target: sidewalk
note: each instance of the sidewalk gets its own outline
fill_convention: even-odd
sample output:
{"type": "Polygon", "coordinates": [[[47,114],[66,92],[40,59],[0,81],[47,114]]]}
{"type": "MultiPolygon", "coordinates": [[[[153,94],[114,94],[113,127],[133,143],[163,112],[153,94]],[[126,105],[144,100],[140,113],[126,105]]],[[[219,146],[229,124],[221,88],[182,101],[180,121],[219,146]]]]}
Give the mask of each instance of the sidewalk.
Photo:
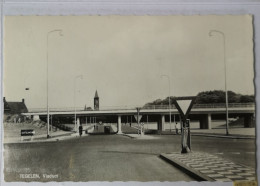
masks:
{"type": "Polygon", "coordinates": [[[255,170],[251,168],[246,166],[233,163],[217,156],[202,152],[191,152],[186,154],[176,153],[165,153],[160,155],[161,158],[173,165],[179,168],[186,173],[193,177],[199,181],[221,181],[225,182],[234,181],[255,181],[256,177],[255,170]]]}
{"type": "Polygon", "coordinates": [[[217,137],[227,138],[242,139],[246,138],[249,139],[254,139],[255,137],[255,128],[229,128],[229,135],[226,135],[226,129],[224,128],[216,128],[212,129],[191,129],[191,135],[194,136],[200,136],[217,137]]]}
{"type": "MultiPolygon", "coordinates": [[[[224,128],[214,128],[212,129],[191,129],[191,135],[194,136],[216,137],[221,138],[241,139],[255,139],[255,128],[229,128],[229,135],[226,135],[226,129],[224,128]]],[[[159,131],[154,129],[145,129],[145,135],[151,136],[152,135],[176,135],[176,133],[175,129],[172,129],[172,131],[168,130],[163,131],[159,131]]],[[[131,128],[129,127],[123,127],[122,125],[122,132],[126,135],[133,137],[137,137],[138,135],[136,136],[138,129],[137,127],[133,126],[131,128]],[[133,129],[135,130],[133,133],[133,129]]],[[[179,129],[179,136],[181,132],[179,129]]]]}
{"type": "MultiPolygon", "coordinates": [[[[74,131],[65,131],[59,130],[61,131],[58,131],[51,133],[50,134],[51,137],[49,138],[48,139],[46,134],[36,135],[31,138],[30,136],[24,136],[22,141],[22,137],[15,137],[5,138],[4,140],[4,144],[17,143],[29,143],[44,142],[48,142],[64,140],[74,138],[79,136],[79,135],[78,131],[76,134],[74,131]]],[[[85,134],[85,130],[89,130],[87,131],[90,132],[93,130],[93,126],[87,126],[89,127],[83,126],[83,132],[82,136],[86,136],[89,134],[85,134]]]]}

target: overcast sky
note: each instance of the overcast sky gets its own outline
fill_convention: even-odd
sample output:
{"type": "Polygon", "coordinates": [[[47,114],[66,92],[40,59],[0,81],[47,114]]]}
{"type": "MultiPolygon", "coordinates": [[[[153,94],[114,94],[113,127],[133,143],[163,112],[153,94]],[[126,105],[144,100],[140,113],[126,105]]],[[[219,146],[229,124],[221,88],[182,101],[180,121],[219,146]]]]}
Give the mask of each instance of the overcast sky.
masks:
{"type": "Polygon", "coordinates": [[[101,107],[116,106],[127,106],[141,105],[159,98],[163,99],[169,95],[168,79],[160,75],[166,75],[170,78],[171,96],[195,96],[199,91],[214,90],[224,90],[224,54],[223,36],[215,32],[211,38],[208,32],[213,29],[223,32],[226,38],[227,89],[242,94],[254,94],[254,86],[253,82],[254,74],[252,17],[248,15],[242,16],[55,16],[11,16],[5,17],[4,38],[4,95],[8,101],[19,101],[24,97],[28,108],[46,108],[47,52],[49,57],[49,98],[50,108],[74,107],[74,81],[76,76],[82,75],[83,79],[76,78],[76,107],[91,106],[93,109],[93,100],[96,89],[99,95],[101,107]],[[57,32],[49,33],[49,46],[47,50],[47,32],[56,29],[62,29],[62,36],[57,32]],[[25,90],[28,86],[29,90],[25,90]]]}

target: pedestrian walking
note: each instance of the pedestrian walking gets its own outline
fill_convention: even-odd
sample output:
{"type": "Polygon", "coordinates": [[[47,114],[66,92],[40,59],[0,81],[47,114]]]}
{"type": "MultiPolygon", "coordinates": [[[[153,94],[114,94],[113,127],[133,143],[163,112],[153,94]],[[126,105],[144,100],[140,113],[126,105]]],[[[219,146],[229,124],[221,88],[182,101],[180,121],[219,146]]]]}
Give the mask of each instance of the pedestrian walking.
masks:
{"type": "Polygon", "coordinates": [[[178,126],[176,125],[178,125],[176,121],[175,128],[177,136],[179,134],[178,130],[178,126]]]}
{"type": "Polygon", "coordinates": [[[83,128],[81,124],[79,127],[79,132],[80,138],[82,136],[82,132],[83,128]]]}

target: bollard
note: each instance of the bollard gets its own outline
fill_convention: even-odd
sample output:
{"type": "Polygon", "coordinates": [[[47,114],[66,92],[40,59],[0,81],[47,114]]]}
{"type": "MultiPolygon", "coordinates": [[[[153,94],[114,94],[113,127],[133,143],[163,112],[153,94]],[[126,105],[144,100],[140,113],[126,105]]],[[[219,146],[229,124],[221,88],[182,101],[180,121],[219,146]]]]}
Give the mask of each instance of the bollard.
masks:
{"type": "Polygon", "coordinates": [[[182,123],[181,133],[182,137],[182,149],[181,153],[187,153],[191,151],[190,134],[190,120],[183,120],[182,123]]]}

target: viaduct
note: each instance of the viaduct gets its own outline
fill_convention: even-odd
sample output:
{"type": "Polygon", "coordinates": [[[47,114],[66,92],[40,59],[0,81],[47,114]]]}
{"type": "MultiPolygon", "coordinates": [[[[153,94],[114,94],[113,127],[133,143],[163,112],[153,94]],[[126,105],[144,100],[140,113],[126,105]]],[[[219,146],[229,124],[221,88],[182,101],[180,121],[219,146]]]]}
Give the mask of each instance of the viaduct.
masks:
{"type": "MultiPolygon", "coordinates": [[[[137,108],[124,108],[102,109],[97,110],[77,110],[77,121],[81,123],[87,123],[92,120],[90,119],[95,117],[98,121],[107,122],[117,122],[118,126],[118,133],[122,132],[121,131],[121,123],[126,122],[131,120],[128,118],[137,115],[137,108]]],[[[201,129],[211,129],[211,119],[225,119],[226,109],[225,104],[195,104],[192,108],[188,119],[199,121],[201,129]]],[[[169,107],[162,105],[157,106],[141,107],[139,114],[143,116],[140,122],[144,122],[149,118],[149,122],[157,122],[157,129],[163,131],[165,130],[165,122],[169,120],[169,107]]],[[[244,118],[244,127],[255,127],[255,103],[245,103],[231,104],[230,102],[228,110],[230,118],[237,117],[244,118]]],[[[75,110],[71,109],[69,110],[55,109],[51,109],[49,113],[52,117],[58,118],[67,117],[74,119],[75,110]]],[[[22,114],[26,116],[31,116],[34,120],[39,119],[46,119],[47,115],[46,111],[35,110],[27,113],[22,114]]],[[[172,119],[175,115],[179,119],[179,114],[177,109],[173,105],[171,111],[171,115],[172,119]]]]}

